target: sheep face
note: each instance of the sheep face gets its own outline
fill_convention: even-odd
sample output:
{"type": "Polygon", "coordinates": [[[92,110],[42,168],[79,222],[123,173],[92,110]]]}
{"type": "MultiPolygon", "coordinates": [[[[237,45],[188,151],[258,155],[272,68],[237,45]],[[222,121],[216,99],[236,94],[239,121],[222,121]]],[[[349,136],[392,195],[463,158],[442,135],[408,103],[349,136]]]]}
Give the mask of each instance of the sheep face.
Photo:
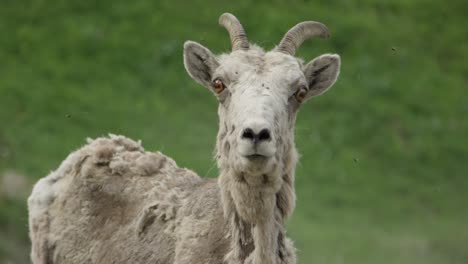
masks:
{"type": "Polygon", "coordinates": [[[206,48],[195,42],[186,42],[184,55],[186,69],[192,78],[212,91],[219,100],[219,111],[220,127],[218,135],[217,150],[218,160],[228,166],[241,171],[254,170],[260,173],[273,169],[287,149],[293,147],[295,118],[298,108],[310,98],[326,91],[335,81],[338,75],[341,58],[337,55],[322,55],[304,66],[302,61],[292,56],[275,50],[266,52],[256,46],[246,50],[239,50],[216,57],[206,48]]]}
{"type": "Polygon", "coordinates": [[[218,111],[220,122],[217,144],[217,158],[219,167],[233,169],[239,172],[249,171],[260,175],[284,166],[284,157],[294,152],[294,129],[296,113],[300,106],[310,98],[321,94],[334,84],[339,73],[340,59],[339,55],[325,54],[304,65],[301,60],[294,57],[295,51],[306,38],[317,37],[329,37],[328,29],[321,23],[309,21],[300,23],[287,32],[280,44],[273,51],[265,52],[259,47],[249,44],[240,22],[232,14],[223,14],[220,18],[220,24],[228,29],[233,49],[232,53],[215,56],[205,47],[195,42],[187,41],[184,46],[184,63],[187,71],[192,78],[213,92],[219,101],[218,111]]]}

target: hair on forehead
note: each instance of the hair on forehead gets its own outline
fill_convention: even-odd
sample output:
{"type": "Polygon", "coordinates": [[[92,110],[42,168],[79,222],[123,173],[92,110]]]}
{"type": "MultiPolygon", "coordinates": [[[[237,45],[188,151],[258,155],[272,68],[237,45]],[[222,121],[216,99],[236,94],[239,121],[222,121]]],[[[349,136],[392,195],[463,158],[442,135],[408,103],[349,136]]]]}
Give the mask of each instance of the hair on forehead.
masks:
{"type": "Polygon", "coordinates": [[[266,53],[263,48],[257,45],[253,44],[252,43],[249,50],[240,50],[234,51],[230,53],[225,53],[218,55],[218,59],[221,63],[230,61],[234,60],[240,62],[254,63],[259,61],[260,60],[264,57],[266,53]]]}
{"type": "Polygon", "coordinates": [[[302,59],[279,52],[275,51],[266,51],[261,47],[255,44],[250,44],[250,50],[240,50],[229,53],[224,53],[217,56],[217,58],[221,65],[226,64],[236,64],[238,63],[252,66],[256,68],[258,73],[260,73],[267,68],[273,68],[277,66],[293,66],[298,65],[301,71],[304,67],[304,62],[302,59]]]}

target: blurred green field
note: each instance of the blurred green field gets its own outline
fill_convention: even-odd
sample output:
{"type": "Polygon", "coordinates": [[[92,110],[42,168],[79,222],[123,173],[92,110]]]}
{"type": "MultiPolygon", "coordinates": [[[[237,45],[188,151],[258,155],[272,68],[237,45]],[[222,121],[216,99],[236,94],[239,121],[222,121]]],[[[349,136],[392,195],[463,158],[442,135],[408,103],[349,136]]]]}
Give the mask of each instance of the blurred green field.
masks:
{"type": "Polygon", "coordinates": [[[86,137],[96,137],[111,132],[143,140],[146,150],[159,150],[172,157],[182,166],[193,169],[202,176],[215,177],[218,171],[211,157],[217,130],[216,99],[187,76],[182,63],[182,47],[185,40],[198,41],[217,53],[230,51],[228,33],[217,25],[219,14],[232,11],[241,20],[251,41],[268,49],[273,48],[290,27],[303,20],[316,20],[327,24],[332,33],[332,39],[307,41],[298,53],[307,60],[326,52],[339,53],[343,59],[340,79],[330,91],[305,105],[300,112],[296,129],[297,145],[302,156],[296,175],[297,209],[288,223],[289,234],[297,242],[299,263],[362,264],[468,264],[468,38],[467,16],[468,4],[465,0],[443,1],[404,0],[388,1],[347,1],[343,0],[313,1],[225,1],[117,1],[3,0],[0,6],[0,171],[0,263],[29,263],[29,245],[25,199],[32,183],[58,166],[68,153],[83,144],[86,137]],[[25,175],[27,182],[10,185],[12,175],[25,175]]]}

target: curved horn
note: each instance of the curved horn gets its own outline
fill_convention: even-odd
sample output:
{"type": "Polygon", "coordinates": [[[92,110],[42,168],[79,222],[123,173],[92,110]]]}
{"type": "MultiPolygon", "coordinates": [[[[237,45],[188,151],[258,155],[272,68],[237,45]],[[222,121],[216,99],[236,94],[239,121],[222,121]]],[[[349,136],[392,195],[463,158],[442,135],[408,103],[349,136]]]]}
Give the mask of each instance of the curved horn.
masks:
{"type": "Polygon", "coordinates": [[[330,37],[330,33],[325,25],[321,23],[312,21],[308,21],[299,23],[288,31],[284,36],[281,41],[276,50],[287,54],[294,55],[298,47],[307,39],[315,37],[328,38],[330,37]]]}
{"type": "Polygon", "coordinates": [[[248,50],[249,48],[249,42],[248,42],[246,34],[241,24],[237,18],[233,15],[229,13],[225,13],[220,16],[219,20],[219,24],[227,29],[229,33],[232,47],[232,51],[239,50],[239,49],[244,50],[248,50]]]}

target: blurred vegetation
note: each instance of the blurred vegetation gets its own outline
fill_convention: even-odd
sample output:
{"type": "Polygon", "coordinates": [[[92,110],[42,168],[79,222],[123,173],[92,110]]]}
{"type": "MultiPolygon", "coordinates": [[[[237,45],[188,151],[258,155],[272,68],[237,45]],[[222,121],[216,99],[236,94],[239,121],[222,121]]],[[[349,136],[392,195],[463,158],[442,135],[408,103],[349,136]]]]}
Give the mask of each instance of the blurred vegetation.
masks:
{"type": "MultiPolygon", "coordinates": [[[[468,263],[468,95],[468,32],[466,12],[468,4],[465,0],[443,1],[415,0],[371,1],[322,0],[318,1],[226,1],[123,1],[3,0],[0,6],[0,177],[9,170],[26,177],[31,184],[58,166],[68,153],[83,144],[86,137],[95,137],[112,132],[143,140],[146,150],[159,150],[172,157],[182,166],[191,168],[203,176],[213,177],[218,174],[211,156],[217,129],[216,101],[211,94],[188,77],[182,65],[182,48],[184,40],[198,41],[217,53],[230,51],[228,33],[217,25],[219,14],[228,11],[239,17],[252,41],[268,49],[273,48],[290,27],[303,20],[318,20],[329,26],[333,36],[328,40],[311,40],[302,46],[298,55],[308,60],[327,51],[342,55],[342,68],[339,80],[332,90],[305,105],[300,112],[297,124],[297,145],[302,156],[297,172],[297,209],[288,224],[289,235],[296,241],[300,263],[396,263],[401,264],[468,263]]],[[[29,246],[25,194],[13,197],[0,193],[0,263],[29,263],[29,246]]]]}

